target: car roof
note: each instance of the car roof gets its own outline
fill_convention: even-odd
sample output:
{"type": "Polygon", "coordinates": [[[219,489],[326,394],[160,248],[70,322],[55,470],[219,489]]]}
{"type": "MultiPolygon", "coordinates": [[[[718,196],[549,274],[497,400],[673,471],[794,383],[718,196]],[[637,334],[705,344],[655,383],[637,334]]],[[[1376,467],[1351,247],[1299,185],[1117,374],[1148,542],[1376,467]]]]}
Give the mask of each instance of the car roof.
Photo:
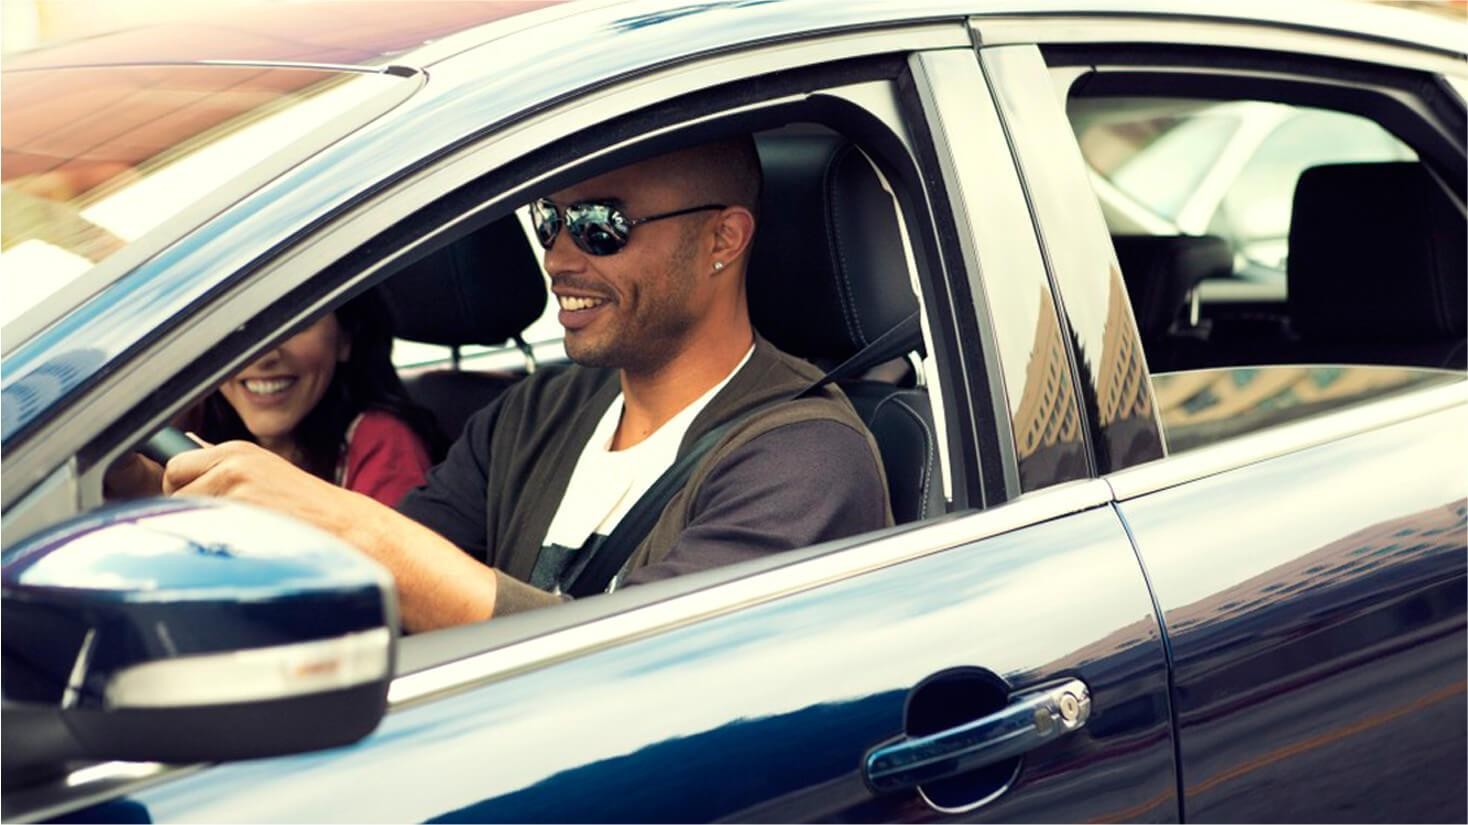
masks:
{"type": "MultiPolygon", "coordinates": [[[[806,31],[858,28],[902,19],[951,18],[972,14],[987,16],[1152,16],[1203,21],[1267,24],[1314,31],[1351,34],[1463,56],[1468,49],[1468,26],[1443,16],[1364,0],[1298,0],[1288,3],[1260,0],[1127,0],[917,0],[897,5],[884,0],[730,0],[690,3],[683,0],[585,0],[569,3],[558,0],[312,0],[296,3],[204,10],[199,15],[139,26],[8,56],[6,69],[186,62],[236,62],[371,68],[389,65],[422,68],[451,55],[500,38],[540,43],[570,15],[598,17],[601,37],[682,18],[716,14],[732,22],[739,17],[785,17],[806,31]]],[[[575,26],[582,34],[594,34],[593,27],[575,26]]]]}

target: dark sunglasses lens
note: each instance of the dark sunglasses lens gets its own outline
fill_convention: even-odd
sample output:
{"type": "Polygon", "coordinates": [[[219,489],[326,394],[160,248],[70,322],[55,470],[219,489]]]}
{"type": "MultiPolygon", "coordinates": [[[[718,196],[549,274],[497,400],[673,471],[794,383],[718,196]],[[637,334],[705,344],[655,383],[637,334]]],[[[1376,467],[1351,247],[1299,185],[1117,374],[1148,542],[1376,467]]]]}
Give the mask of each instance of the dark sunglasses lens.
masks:
{"type": "Polygon", "coordinates": [[[560,213],[552,202],[542,200],[531,204],[531,216],[533,225],[539,241],[543,248],[549,250],[560,230],[560,213]]]}
{"type": "Polygon", "coordinates": [[[625,217],[614,207],[604,204],[578,204],[566,208],[568,230],[580,248],[591,255],[602,256],[614,254],[623,248],[627,241],[627,229],[625,217]]]}

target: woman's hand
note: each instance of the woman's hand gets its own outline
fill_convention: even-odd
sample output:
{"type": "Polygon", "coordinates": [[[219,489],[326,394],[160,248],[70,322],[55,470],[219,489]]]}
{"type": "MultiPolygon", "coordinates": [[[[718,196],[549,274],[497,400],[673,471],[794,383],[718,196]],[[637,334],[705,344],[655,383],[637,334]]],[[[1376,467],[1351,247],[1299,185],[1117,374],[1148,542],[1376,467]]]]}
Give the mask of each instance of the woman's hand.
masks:
{"type": "Polygon", "coordinates": [[[128,452],[121,456],[106,470],[103,481],[104,496],[109,500],[125,500],[160,495],[163,491],[164,467],[136,452],[128,452]]]}

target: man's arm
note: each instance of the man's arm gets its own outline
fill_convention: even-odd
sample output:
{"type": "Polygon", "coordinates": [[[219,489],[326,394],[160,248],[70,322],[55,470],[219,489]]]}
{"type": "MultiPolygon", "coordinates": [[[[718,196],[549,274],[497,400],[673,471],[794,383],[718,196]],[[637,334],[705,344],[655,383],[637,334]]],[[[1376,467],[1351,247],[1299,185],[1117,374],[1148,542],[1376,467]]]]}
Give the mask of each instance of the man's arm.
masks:
{"type": "Polygon", "coordinates": [[[817,420],[785,425],[758,436],[725,457],[704,481],[693,507],[694,516],[666,557],[629,573],[623,585],[659,580],[887,527],[887,493],[865,434],[835,421],[817,420]]]}

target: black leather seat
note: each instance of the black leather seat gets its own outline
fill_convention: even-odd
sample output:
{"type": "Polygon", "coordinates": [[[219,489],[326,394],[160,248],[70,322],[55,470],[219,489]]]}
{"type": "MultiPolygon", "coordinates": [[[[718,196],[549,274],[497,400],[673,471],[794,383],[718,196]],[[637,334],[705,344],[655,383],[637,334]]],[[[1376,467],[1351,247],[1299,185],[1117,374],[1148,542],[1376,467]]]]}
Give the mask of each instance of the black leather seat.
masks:
{"type": "Polygon", "coordinates": [[[1292,359],[1304,363],[1372,363],[1465,369],[1465,318],[1468,302],[1468,223],[1443,186],[1418,162],[1394,162],[1316,166],[1302,174],[1295,192],[1289,241],[1288,296],[1291,328],[1300,337],[1292,359]]]}
{"type": "MultiPolygon", "coordinates": [[[[766,184],[748,278],[750,310],[755,327],[777,347],[827,368],[846,359],[917,311],[892,196],[883,188],[872,165],[860,151],[839,136],[778,136],[759,137],[757,141],[766,184]]],[[[944,511],[936,441],[928,395],[923,388],[873,380],[841,381],[841,385],[876,439],[883,457],[895,521],[899,523],[930,517],[944,511]]]]}
{"type": "MultiPolygon", "coordinates": [[[[515,338],[542,314],[546,301],[546,287],[539,261],[517,219],[512,215],[487,226],[401,270],[380,287],[393,314],[398,338],[456,348],[468,345],[501,345],[515,338]]],[[[415,400],[434,412],[442,431],[451,438],[459,436],[468,417],[491,402],[520,376],[514,374],[452,369],[437,369],[403,375],[404,385],[415,400]]]]}
{"type": "Polygon", "coordinates": [[[1189,327],[1178,323],[1191,292],[1207,277],[1228,277],[1233,271],[1233,255],[1226,240],[1216,236],[1167,236],[1119,235],[1112,238],[1150,369],[1155,372],[1179,368],[1193,358],[1207,334],[1207,327],[1189,327]]]}
{"type": "Polygon", "coordinates": [[[1112,238],[1137,323],[1144,340],[1160,338],[1170,331],[1187,301],[1189,293],[1207,277],[1228,277],[1233,272],[1233,256],[1225,239],[1215,236],[1119,235],[1112,238]]]}

